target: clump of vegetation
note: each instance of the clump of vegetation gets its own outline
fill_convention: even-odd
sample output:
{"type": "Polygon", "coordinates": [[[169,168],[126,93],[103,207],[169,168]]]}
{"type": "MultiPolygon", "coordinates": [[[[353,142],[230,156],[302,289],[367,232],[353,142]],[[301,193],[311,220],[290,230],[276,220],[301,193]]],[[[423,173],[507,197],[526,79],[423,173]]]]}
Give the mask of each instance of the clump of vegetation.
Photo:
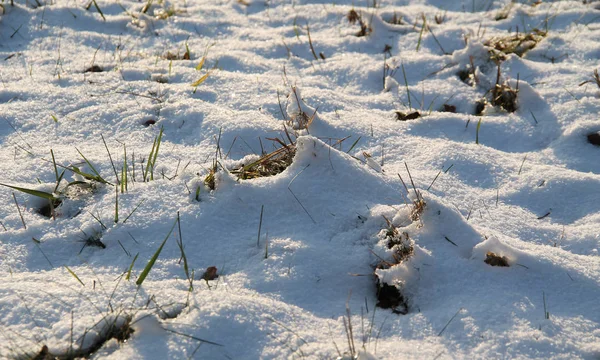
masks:
{"type": "MultiPolygon", "coordinates": [[[[380,262],[376,266],[377,269],[388,269],[408,261],[414,254],[414,242],[409,236],[407,232],[401,232],[388,218],[384,216],[387,224],[387,227],[381,231],[379,236],[382,237],[385,247],[392,252],[390,261],[380,258],[380,262]]],[[[408,305],[406,300],[400,290],[400,284],[394,285],[382,282],[377,275],[376,280],[377,297],[378,301],[377,306],[383,308],[390,308],[394,313],[401,314],[408,314],[408,305]]]]}
{"type": "MultiPolygon", "coordinates": [[[[286,123],[295,130],[308,130],[315,118],[317,113],[316,109],[310,115],[304,111],[301,102],[301,96],[299,95],[299,91],[296,87],[292,87],[292,94],[289,96],[293,96],[291,104],[292,108],[295,104],[297,108],[290,111],[288,107],[289,118],[286,123]]],[[[289,134],[287,134],[287,135],[289,139],[289,134]]]]}
{"type": "Polygon", "coordinates": [[[392,256],[396,265],[404,262],[414,255],[414,242],[409,236],[408,232],[400,232],[396,226],[392,224],[392,223],[388,218],[383,216],[387,223],[387,227],[386,232],[384,236],[384,240],[388,249],[392,250],[392,256]]]}
{"type": "Polygon", "coordinates": [[[353,25],[357,23],[359,24],[360,28],[360,29],[355,35],[355,36],[360,37],[367,36],[371,34],[372,30],[371,26],[365,22],[361,15],[353,9],[348,12],[347,17],[348,22],[353,25]]]}
{"type": "Polygon", "coordinates": [[[489,266],[493,266],[508,267],[509,265],[508,259],[506,256],[502,256],[490,251],[489,250],[486,254],[486,258],[484,261],[485,263],[491,265],[489,266]]]}
{"type": "Polygon", "coordinates": [[[491,98],[491,105],[498,106],[505,110],[509,112],[513,112],[517,110],[518,106],[517,107],[518,88],[513,88],[506,82],[502,83],[500,82],[501,74],[500,66],[498,63],[497,77],[495,86],[491,90],[492,97],[491,98]]]}
{"type": "Polygon", "coordinates": [[[530,33],[517,33],[506,36],[500,36],[494,37],[486,41],[484,45],[490,47],[494,53],[492,55],[492,59],[500,60],[504,60],[506,54],[515,54],[521,58],[528,51],[534,48],[547,34],[547,32],[537,29],[533,29],[530,33]]]}
{"type": "Polygon", "coordinates": [[[582,86],[588,83],[595,83],[600,89],[600,76],[598,70],[599,69],[595,69],[593,73],[594,74],[592,78],[589,80],[587,80],[579,84],[579,86],[582,86]]]}
{"type": "Polygon", "coordinates": [[[270,153],[262,156],[257,160],[245,165],[239,167],[232,170],[231,173],[237,175],[239,179],[247,180],[255,178],[273,176],[283,172],[286,168],[290,166],[296,153],[296,148],[295,143],[290,140],[289,144],[278,138],[273,139],[269,139],[281,145],[281,147],[270,153]]]}

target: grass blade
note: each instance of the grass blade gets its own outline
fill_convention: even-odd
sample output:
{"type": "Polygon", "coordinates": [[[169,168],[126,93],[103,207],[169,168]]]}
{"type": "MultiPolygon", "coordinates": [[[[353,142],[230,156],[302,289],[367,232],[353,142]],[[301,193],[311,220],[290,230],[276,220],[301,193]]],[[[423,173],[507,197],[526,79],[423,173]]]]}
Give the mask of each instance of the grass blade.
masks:
{"type": "MultiPolygon", "coordinates": [[[[196,88],[206,80],[209,75],[209,73],[207,73],[204,75],[199,79],[191,84],[191,86],[196,87],[196,88]]],[[[202,62],[201,63],[202,65],[202,62]]],[[[194,91],[195,93],[195,90],[194,91]]]]}
{"type": "Polygon", "coordinates": [[[154,265],[163,248],[171,234],[178,222],[176,220],[165,238],[155,253],[149,261],[144,269],[138,278],[136,282],[136,285],[140,286],[143,282],[154,265]]]}
{"type": "Polygon", "coordinates": [[[129,267],[127,271],[127,273],[126,280],[130,281],[130,277],[131,275],[132,269],[139,255],[139,253],[137,253],[129,267]]]}
{"type": "Polygon", "coordinates": [[[204,55],[201,60],[197,66],[194,68],[198,71],[202,70],[203,67],[205,62],[206,57],[204,55]]]}
{"type": "Polygon", "coordinates": [[[102,11],[98,5],[96,1],[97,0],[92,0],[94,6],[105,22],[106,20],[106,19],[102,11]]]}
{"type": "Polygon", "coordinates": [[[19,187],[14,186],[6,184],[0,183],[0,185],[8,187],[19,191],[24,193],[53,201],[54,201],[58,200],[59,199],[52,194],[47,192],[36,190],[19,187]]]}
{"type": "Polygon", "coordinates": [[[85,286],[85,285],[80,279],[69,267],[65,265],[66,266],[64,266],[71,275],[83,286],[85,286]]]}

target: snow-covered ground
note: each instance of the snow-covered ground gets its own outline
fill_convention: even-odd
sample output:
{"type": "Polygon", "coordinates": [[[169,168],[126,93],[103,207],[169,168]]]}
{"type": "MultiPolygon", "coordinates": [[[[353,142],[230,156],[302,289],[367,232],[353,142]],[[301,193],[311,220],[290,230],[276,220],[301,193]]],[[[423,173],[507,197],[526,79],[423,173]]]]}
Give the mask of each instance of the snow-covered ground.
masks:
{"type": "Polygon", "coordinates": [[[4,0],[0,26],[0,184],[0,205],[0,358],[188,359],[327,358],[393,359],[512,358],[600,358],[600,147],[591,143],[600,139],[600,79],[593,76],[600,60],[600,1],[382,0],[378,2],[281,0],[222,1],[36,0],[4,0]]]}

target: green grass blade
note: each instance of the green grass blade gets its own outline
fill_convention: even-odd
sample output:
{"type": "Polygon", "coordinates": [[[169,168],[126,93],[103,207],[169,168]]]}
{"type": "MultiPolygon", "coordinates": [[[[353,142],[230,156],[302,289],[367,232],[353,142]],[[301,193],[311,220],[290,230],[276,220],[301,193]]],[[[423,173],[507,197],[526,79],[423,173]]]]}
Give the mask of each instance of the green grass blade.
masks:
{"type": "Polygon", "coordinates": [[[155,150],[156,144],[156,138],[155,138],[150,154],[149,154],[147,163],[146,168],[144,171],[144,173],[143,178],[144,182],[148,181],[148,173],[151,166],[152,160],[153,155],[155,150]]]}
{"type": "Polygon", "coordinates": [[[171,228],[169,232],[155,253],[149,261],[144,269],[138,278],[136,282],[136,285],[140,286],[143,282],[154,265],[163,248],[171,234],[177,224],[177,220],[176,220],[171,228]]]}
{"type": "Polygon", "coordinates": [[[417,52],[419,51],[422,39],[422,36],[424,31],[427,27],[426,23],[426,19],[425,14],[422,14],[423,23],[422,28],[420,32],[416,49],[416,53],[417,52]]]}
{"type": "Polygon", "coordinates": [[[479,119],[476,129],[476,144],[479,144],[479,132],[482,120],[483,119],[479,119]]]}
{"type": "Polygon", "coordinates": [[[131,276],[132,269],[139,255],[139,253],[137,253],[129,267],[127,273],[126,280],[129,281],[131,276]]]}
{"type": "MultiPolygon", "coordinates": [[[[95,175],[93,180],[95,180],[101,182],[105,184],[110,184],[109,182],[104,179],[92,164],[76,147],[77,152],[79,153],[95,175]]],[[[82,171],[82,174],[79,175],[81,175],[84,174],[82,171]]],[[[74,165],[73,168],[76,168],[74,165]]]]}
{"type": "Polygon", "coordinates": [[[94,175],[81,171],[78,167],[74,166],[72,166],[67,169],[89,180],[95,181],[106,184],[111,184],[105,180],[101,177],[96,175],[94,175]]]}
{"type": "Polygon", "coordinates": [[[133,215],[133,214],[145,200],[146,199],[142,199],[138,204],[126,218],[124,219],[123,224],[128,220],[131,215],[133,215]]]}
{"type": "Polygon", "coordinates": [[[403,67],[403,63],[401,63],[401,66],[403,74],[406,90],[408,99],[409,107],[412,111],[412,106],[410,97],[410,93],[408,85],[408,83],[404,66],[403,67]]]}
{"type": "Polygon", "coordinates": [[[85,286],[85,285],[80,279],[69,267],[65,265],[66,266],[64,266],[71,275],[83,286],[85,286]]]}
{"type": "Polygon", "coordinates": [[[161,129],[157,138],[156,143],[156,147],[152,161],[151,178],[151,180],[154,180],[153,175],[154,170],[158,154],[161,142],[164,129],[164,127],[161,127],[161,129]]]}
{"type": "Polygon", "coordinates": [[[115,192],[116,196],[115,201],[115,206],[114,223],[117,224],[118,222],[118,188],[115,188],[115,192]]]}
{"type": "Polygon", "coordinates": [[[0,185],[8,187],[19,191],[24,193],[53,201],[58,200],[58,198],[52,194],[47,192],[36,190],[19,187],[14,186],[6,184],[0,183],[0,185]]]}

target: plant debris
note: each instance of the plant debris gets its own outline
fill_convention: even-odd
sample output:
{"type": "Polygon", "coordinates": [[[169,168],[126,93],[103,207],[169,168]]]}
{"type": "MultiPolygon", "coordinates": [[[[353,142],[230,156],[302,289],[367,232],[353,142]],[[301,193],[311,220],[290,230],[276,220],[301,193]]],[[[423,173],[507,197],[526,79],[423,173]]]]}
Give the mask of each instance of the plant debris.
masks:
{"type": "Polygon", "coordinates": [[[257,160],[249,164],[241,166],[232,170],[231,173],[237,175],[239,179],[245,180],[262,177],[274,176],[282,172],[291,165],[296,152],[296,148],[294,144],[285,144],[279,139],[269,139],[279,142],[283,147],[261,157],[257,160]]]}
{"type": "Polygon", "coordinates": [[[492,266],[510,267],[509,266],[508,258],[505,256],[501,256],[494,253],[495,252],[488,251],[486,255],[486,260],[485,258],[484,262],[492,266]]]}
{"type": "MultiPolygon", "coordinates": [[[[511,35],[494,37],[483,43],[492,49],[505,55],[514,54],[521,57],[528,51],[534,48],[547,34],[546,32],[538,29],[534,29],[528,33],[516,33],[511,35]]],[[[496,55],[500,54],[492,54],[492,58],[496,58],[500,60],[496,55]]]]}
{"type": "Polygon", "coordinates": [[[388,226],[385,235],[384,239],[386,243],[387,248],[393,251],[393,256],[395,264],[399,264],[407,260],[414,255],[414,241],[410,239],[410,238],[407,232],[400,232],[396,226],[392,224],[392,222],[384,216],[388,226]]]}
{"type": "Polygon", "coordinates": [[[372,32],[372,28],[363,20],[360,14],[353,9],[349,11],[347,15],[347,19],[350,24],[354,24],[358,23],[360,25],[360,29],[355,35],[355,36],[360,37],[367,36],[372,32]]]}
{"type": "Polygon", "coordinates": [[[417,111],[406,113],[400,111],[396,111],[395,113],[396,115],[396,119],[402,121],[413,120],[418,118],[421,117],[421,114],[417,111]]]}
{"type": "Polygon", "coordinates": [[[211,280],[215,280],[219,276],[217,273],[217,269],[215,266],[211,266],[206,269],[202,276],[202,279],[207,281],[211,280]]]}

